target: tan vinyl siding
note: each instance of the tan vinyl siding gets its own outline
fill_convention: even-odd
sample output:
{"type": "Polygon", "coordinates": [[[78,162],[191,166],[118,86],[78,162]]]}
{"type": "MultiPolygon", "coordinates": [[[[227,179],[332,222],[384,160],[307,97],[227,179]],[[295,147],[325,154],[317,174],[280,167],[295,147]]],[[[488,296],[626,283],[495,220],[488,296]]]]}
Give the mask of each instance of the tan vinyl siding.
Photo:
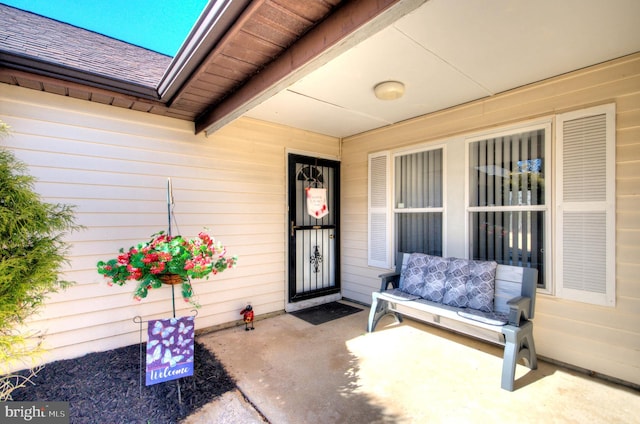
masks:
{"type": "MultiPolygon", "coordinates": [[[[240,119],[211,136],[195,135],[190,123],[0,84],[0,119],[12,126],[12,135],[2,142],[28,165],[30,173],[39,179],[34,188],[47,201],[76,205],[78,223],[87,226],[85,230],[71,235],[71,263],[64,277],[77,282],[74,287],[52,296],[43,310],[30,324],[30,328],[46,332],[46,344],[50,350],[47,360],[67,358],[139,342],[138,325],[131,320],[138,315],[146,319],[171,316],[171,288],[152,290],[147,298],[138,303],[132,299],[133,285],[109,287],[95,269],[97,260],[115,257],[120,247],[126,248],[167,227],[167,178],[171,176],[175,201],[173,231],[191,237],[206,227],[234,253],[240,256],[238,268],[194,284],[198,300],[202,305],[196,320],[197,330],[240,319],[239,311],[250,301],[258,315],[284,310],[286,288],[286,149],[294,149],[324,156],[338,157],[340,140],[248,119],[240,119]]],[[[191,313],[189,307],[176,292],[177,315],[191,313]]]]}
{"type": "MultiPolygon", "coordinates": [[[[403,147],[428,142],[446,142],[452,147],[457,147],[462,136],[534,119],[550,118],[555,114],[608,103],[616,103],[616,218],[616,307],[611,308],[564,300],[544,293],[538,295],[534,331],[539,355],[636,384],[640,383],[640,267],[640,53],[629,56],[517,89],[483,100],[474,102],[345,139],[342,151],[343,181],[342,211],[343,228],[342,235],[343,244],[342,257],[343,296],[370,304],[370,293],[380,284],[376,276],[384,270],[367,267],[367,226],[362,223],[367,211],[367,155],[378,151],[403,147]]],[[[449,254],[454,250],[459,251],[466,240],[450,241],[449,254]]]]}

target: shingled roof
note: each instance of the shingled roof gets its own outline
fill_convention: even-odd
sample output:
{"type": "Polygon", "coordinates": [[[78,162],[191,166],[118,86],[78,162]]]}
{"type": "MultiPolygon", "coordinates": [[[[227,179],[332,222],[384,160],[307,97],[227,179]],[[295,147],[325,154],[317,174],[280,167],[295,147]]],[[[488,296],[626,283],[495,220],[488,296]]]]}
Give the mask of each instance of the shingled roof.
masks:
{"type": "Polygon", "coordinates": [[[171,57],[106,36],[32,13],[24,11],[0,4],[0,39],[3,45],[3,55],[14,55],[16,63],[26,59],[40,61],[44,65],[57,66],[155,89],[171,61],[171,57]]]}

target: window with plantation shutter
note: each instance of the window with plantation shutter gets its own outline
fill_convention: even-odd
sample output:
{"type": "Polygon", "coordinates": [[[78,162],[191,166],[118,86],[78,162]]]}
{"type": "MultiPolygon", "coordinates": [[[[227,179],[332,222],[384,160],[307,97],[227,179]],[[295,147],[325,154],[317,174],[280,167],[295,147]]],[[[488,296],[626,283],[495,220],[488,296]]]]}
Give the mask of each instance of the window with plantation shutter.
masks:
{"type": "Polygon", "coordinates": [[[615,105],[612,104],[564,114],[557,116],[556,134],[557,168],[556,191],[557,205],[556,228],[557,237],[556,268],[557,296],[578,301],[609,306],[615,306],[615,105]]]}
{"type": "Polygon", "coordinates": [[[368,265],[383,268],[391,268],[390,248],[389,243],[390,238],[389,234],[390,230],[388,205],[389,199],[389,185],[388,181],[389,167],[389,152],[384,152],[369,155],[369,166],[368,179],[369,183],[368,204],[368,265]]]}

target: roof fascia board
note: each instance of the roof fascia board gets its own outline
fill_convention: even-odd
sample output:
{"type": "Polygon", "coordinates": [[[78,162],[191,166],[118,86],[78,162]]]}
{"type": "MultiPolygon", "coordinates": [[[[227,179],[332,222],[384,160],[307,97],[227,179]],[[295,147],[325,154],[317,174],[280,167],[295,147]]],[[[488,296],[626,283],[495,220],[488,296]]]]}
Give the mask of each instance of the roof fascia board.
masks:
{"type": "Polygon", "coordinates": [[[32,57],[8,52],[0,52],[0,65],[5,67],[52,78],[99,88],[149,100],[158,101],[159,97],[155,88],[133,83],[118,79],[107,77],[99,74],[83,71],[77,69],[32,57]]]}
{"type": "MultiPolygon", "coordinates": [[[[155,107],[167,107],[158,100],[143,99],[138,96],[133,96],[100,88],[90,87],[82,83],[70,82],[66,80],[62,80],[52,77],[39,75],[38,79],[41,83],[56,86],[62,86],[69,90],[74,90],[81,92],[93,93],[108,97],[113,97],[118,99],[130,101],[133,104],[137,102],[147,104],[149,109],[155,107]]],[[[34,74],[29,71],[16,70],[0,66],[0,79],[7,80],[11,78],[23,78],[27,80],[33,78],[34,74]]],[[[71,97],[71,94],[65,94],[71,97]]]]}
{"type": "Polygon", "coordinates": [[[179,91],[210,52],[224,36],[228,30],[251,2],[250,0],[216,0],[208,3],[198,20],[194,25],[186,39],[181,46],[177,54],[171,62],[158,85],[158,92],[161,99],[169,104],[175,95],[179,91]]]}
{"type": "Polygon", "coordinates": [[[352,0],[341,7],[307,34],[233,94],[198,118],[195,123],[196,134],[205,131],[207,135],[216,131],[321,66],[399,19],[417,8],[428,0],[408,0],[364,1],[352,0]]]}

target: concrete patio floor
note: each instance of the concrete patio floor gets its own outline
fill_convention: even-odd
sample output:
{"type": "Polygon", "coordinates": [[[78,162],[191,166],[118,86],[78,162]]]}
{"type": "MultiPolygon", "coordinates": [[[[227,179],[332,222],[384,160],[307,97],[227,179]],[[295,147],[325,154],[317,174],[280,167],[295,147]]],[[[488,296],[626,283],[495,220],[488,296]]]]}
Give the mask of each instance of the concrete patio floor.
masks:
{"type": "Polygon", "coordinates": [[[362,312],[315,326],[288,314],[257,321],[255,331],[244,332],[244,327],[235,327],[199,336],[199,340],[217,356],[237,382],[239,391],[231,392],[189,417],[184,423],[234,423],[311,424],[324,423],[482,423],[493,422],[550,423],[640,423],[640,392],[541,361],[537,370],[533,371],[521,365],[517,366],[515,392],[508,392],[500,388],[502,348],[408,320],[398,326],[390,317],[382,319],[375,333],[365,333],[369,308],[363,307],[362,312]]]}

